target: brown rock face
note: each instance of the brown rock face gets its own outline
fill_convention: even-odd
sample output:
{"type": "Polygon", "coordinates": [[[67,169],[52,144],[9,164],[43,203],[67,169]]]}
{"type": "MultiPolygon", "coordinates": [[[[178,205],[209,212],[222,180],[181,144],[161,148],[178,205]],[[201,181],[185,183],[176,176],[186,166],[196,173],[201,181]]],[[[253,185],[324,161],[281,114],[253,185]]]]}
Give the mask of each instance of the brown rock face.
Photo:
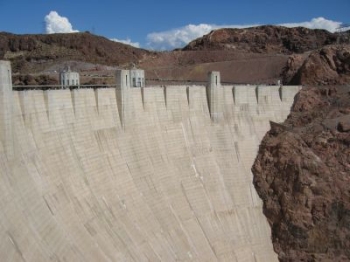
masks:
{"type": "Polygon", "coordinates": [[[344,87],[303,88],[297,98],[290,115],[283,125],[271,125],[271,129],[265,137],[260,147],[259,152],[252,170],[254,174],[254,183],[259,195],[264,203],[264,212],[271,226],[272,232],[272,239],[275,250],[279,255],[280,261],[350,261],[350,192],[349,188],[350,172],[350,86],[344,87]]]}
{"type": "Polygon", "coordinates": [[[283,53],[285,54],[300,53],[320,48],[326,45],[336,43],[337,37],[336,35],[324,30],[313,30],[301,27],[293,28],[289,28],[278,26],[261,26],[243,29],[227,29],[229,28],[215,30],[208,34],[189,43],[183,50],[201,50],[205,49],[230,50],[228,49],[244,50],[257,53],[283,53]]]}
{"type": "Polygon", "coordinates": [[[12,69],[14,73],[20,73],[25,74],[43,70],[44,66],[48,66],[59,61],[72,60],[111,65],[120,65],[131,62],[136,63],[146,55],[151,54],[152,52],[111,41],[103,37],[94,35],[87,33],[53,34],[39,35],[17,35],[8,33],[0,32],[0,59],[10,60],[12,64],[12,69]]]}
{"type": "Polygon", "coordinates": [[[286,65],[283,69],[281,74],[282,78],[283,84],[291,84],[289,83],[296,84],[300,84],[300,79],[293,79],[296,75],[303,64],[306,58],[305,55],[299,54],[294,54],[290,56],[289,57],[286,64],[286,65]],[[291,83],[294,82],[296,83],[291,83]]]}
{"type": "Polygon", "coordinates": [[[350,46],[348,45],[345,46],[341,45],[334,45],[332,46],[328,46],[314,52],[306,59],[301,67],[294,77],[291,81],[293,83],[300,83],[308,85],[324,85],[345,84],[350,82],[350,46]]]}

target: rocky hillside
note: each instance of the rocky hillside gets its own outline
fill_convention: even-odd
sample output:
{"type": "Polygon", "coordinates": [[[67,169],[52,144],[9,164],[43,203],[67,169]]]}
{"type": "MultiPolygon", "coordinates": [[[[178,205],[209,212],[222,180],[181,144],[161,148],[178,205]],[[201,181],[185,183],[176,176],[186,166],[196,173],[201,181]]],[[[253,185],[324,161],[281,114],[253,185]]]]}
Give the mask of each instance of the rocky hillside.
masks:
{"type": "Polygon", "coordinates": [[[264,203],[264,212],[272,228],[272,237],[275,250],[279,255],[280,261],[350,261],[350,192],[349,188],[350,176],[350,85],[341,87],[304,88],[298,96],[288,119],[282,124],[271,123],[271,129],[264,138],[253,168],[255,186],[264,203]]]}
{"type": "MultiPolygon", "coordinates": [[[[208,34],[189,43],[183,50],[232,50],[243,50],[247,52],[260,53],[276,53],[285,54],[302,53],[320,48],[326,45],[335,44],[337,40],[337,35],[324,30],[313,30],[301,27],[292,28],[288,28],[280,26],[260,26],[243,29],[232,29],[226,28],[212,31],[208,34]]],[[[345,41],[345,39],[340,39],[341,41],[345,41]]]]}
{"type": "MultiPolygon", "coordinates": [[[[305,85],[326,85],[343,84],[350,83],[350,45],[333,45],[331,46],[327,46],[320,49],[311,53],[307,58],[301,65],[295,74],[290,81],[291,84],[297,83],[295,84],[301,83],[305,85]]],[[[295,68],[299,67],[294,64],[299,64],[300,66],[300,61],[294,61],[289,64],[292,65],[293,63],[295,68]]],[[[293,66],[291,66],[293,72],[293,66]]]]}
{"type": "MultiPolygon", "coordinates": [[[[216,70],[221,72],[223,83],[273,84],[280,80],[285,84],[321,85],[347,83],[349,78],[349,59],[348,59],[350,31],[340,36],[323,30],[314,30],[303,28],[288,28],[277,26],[260,26],[246,29],[218,29],[190,43],[183,49],[166,52],[153,52],[114,42],[102,37],[93,35],[87,32],[83,33],[43,35],[17,35],[6,33],[0,33],[0,59],[6,59],[11,61],[16,84],[41,83],[49,78],[44,76],[50,72],[56,72],[64,68],[68,63],[73,70],[84,71],[94,71],[83,76],[82,83],[113,83],[113,69],[104,70],[107,67],[128,67],[132,63],[146,70],[147,82],[151,84],[164,84],[184,82],[203,83],[206,79],[206,75],[208,71],[216,70]]],[[[56,82],[57,76],[50,75],[48,83],[56,82]]]]}
{"type": "Polygon", "coordinates": [[[108,40],[108,39],[85,32],[86,33],[58,34],[34,35],[17,35],[6,33],[0,33],[0,59],[6,59],[12,62],[13,72],[22,74],[40,72],[53,65],[60,62],[69,60],[116,66],[131,63],[138,63],[145,55],[149,55],[151,52],[108,40]]]}
{"type": "MultiPolygon", "coordinates": [[[[341,34],[333,33],[323,30],[313,30],[301,27],[293,28],[289,28],[278,26],[261,26],[244,29],[221,29],[215,30],[204,36],[193,41],[186,46],[183,50],[187,52],[192,51],[211,52],[215,50],[222,53],[227,53],[232,52],[244,54],[248,57],[253,54],[269,55],[271,57],[281,57],[285,58],[285,64],[277,71],[283,84],[322,85],[344,84],[350,82],[350,63],[349,59],[350,41],[350,31],[341,34]]],[[[273,61],[265,61],[263,65],[267,65],[273,61]]],[[[270,78],[268,76],[265,81],[270,78]]],[[[252,68],[255,66],[251,64],[252,68]]]]}

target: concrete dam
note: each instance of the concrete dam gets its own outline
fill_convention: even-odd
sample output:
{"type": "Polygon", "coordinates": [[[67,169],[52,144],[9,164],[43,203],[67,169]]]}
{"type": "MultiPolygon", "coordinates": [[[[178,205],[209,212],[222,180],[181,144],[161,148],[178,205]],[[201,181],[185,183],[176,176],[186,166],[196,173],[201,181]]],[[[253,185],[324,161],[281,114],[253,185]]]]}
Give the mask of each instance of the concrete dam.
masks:
{"type": "Polygon", "coordinates": [[[262,211],[262,202],[255,191],[251,170],[261,139],[269,129],[269,121],[281,122],[287,117],[299,86],[245,86],[221,85],[219,72],[209,74],[207,86],[180,86],[129,88],[127,71],[120,71],[116,78],[117,88],[85,89],[36,90],[16,91],[12,90],[10,62],[0,61],[0,238],[0,261],[95,261],[278,261],[277,256],[273,249],[270,228],[262,211]]]}

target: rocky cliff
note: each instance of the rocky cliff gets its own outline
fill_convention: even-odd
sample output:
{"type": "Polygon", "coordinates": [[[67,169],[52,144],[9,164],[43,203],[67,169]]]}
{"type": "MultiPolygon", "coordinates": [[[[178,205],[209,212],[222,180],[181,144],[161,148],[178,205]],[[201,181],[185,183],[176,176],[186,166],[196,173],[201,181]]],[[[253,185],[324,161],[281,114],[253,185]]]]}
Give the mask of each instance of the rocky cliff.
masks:
{"type": "Polygon", "coordinates": [[[145,50],[132,47],[121,43],[115,42],[100,36],[93,35],[87,32],[82,33],[60,34],[36,35],[17,35],[8,33],[0,32],[0,59],[5,59],[11,61],[14,73],[34,73],[43,70],[52,65],[59,62],[72,60],[107,65],[121,65],[129,63],[137,63],[144,55],[152,53],[145,50]]]}
{"type": "Polygon", "coordinates": [[[302,53],[320,48],[326,45],[337,43],[337,35],[324,30],[313,30],[301,27],[292,28],[288,28],[280,26],[261,26],[242,29],[233,29],[227,28],[214,30],[208,34],[189,43],[183,50],[190,50],[217,49],[222,50],[229,49],[243,50],[248,52],[261,53],[282,53],[287,54],[298,53],[302,53]]]}
{"type": "MultiPolygon", "coordinates": [[[[288,28],[280,26],[260,26],[244,29],[231,29],[227,28],[214,30],[208,34],[189,43],[183,50],[186,51],[202,51],[219,50],[223,53],[233,51],[240,54],[248,60],[251,54],[264,54],[273,57],[283,57],[287,56],[285,66],[280,69],[280,76],[284,84],[322,85],[343,84],[348,83],[350,79],[349,32],[345,32],[341,34],[333,33],[323,30],[314,30],[300,27],[294,28],[288,28]]],[[[255,62],[259,61],[259,58],[255,57],[255,62]]],[[[266,61],[265,66],[270,62],[266,61]]]]}
{"type": "MultiPolygon", "coordinates": [[[[326,85],[343,84],[350,83],[350,45],[333,45],[324,47],[311,53],[301,65],[289,83],[301,83],[305,85],[326,85]]],[[[294,71],[293,66],[297,68],[298,67],[294,65],[300,65],[300,60],[297,59],[292,61],[289,68],[287,64],[288,72],[294,71]]]]}
{"type": "Polygon", "coordinates": [[[274,249],[279,255],[280,261],[350,261],[350,193],[349,189],[350,173],[350,86],[337,87],[306,88],[300,92],[295,102],[289,117],[282,125],[271,123],[271,129],[264,138],[252,170],[254,174],[254,184],[264,203],[264,212],[271,226],[274,249]]]}

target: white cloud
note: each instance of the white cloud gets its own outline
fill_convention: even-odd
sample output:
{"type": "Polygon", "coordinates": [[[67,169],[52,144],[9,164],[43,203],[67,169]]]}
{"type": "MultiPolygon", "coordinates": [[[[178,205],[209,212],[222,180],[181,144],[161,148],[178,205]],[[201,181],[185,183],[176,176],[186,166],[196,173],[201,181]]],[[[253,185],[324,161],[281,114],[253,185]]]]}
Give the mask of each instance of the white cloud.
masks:
{"type": "Polygon", "coordinates": [[[226,27],[235,28],[239,28],[248,27],[254,25],[221,25],[201,24],[197,25],[189,24],[189,25],[182,27],[166,31],[161,32],[157,32],[151,33],[147,35],[148,46],[153,49],[164,50],[180,47],[184,46],[191,41],[206,34],[215,29],[226,27]]]}
{"type": "Polygon", "coordinates": [[[303,22],[297,23],[288,23],[280,24],[280,25],[288,27],[299,27],[299,26],[308,28],[313,29],[323,29],[327,30],[331,32],[335,32],[337,28],[338,28],[343,24],[340,22],[329,20],[328,20],[322,17],[317,17],[319,18],[314,18],[310,21],[303,22]]]}
{"type": "Polygon", "coordinates": [[[140,44],[137,42],[133,42],[128,38],[125,40],[120,40],[115,38],[111,38],[113,39],[109,39],[116,42],[118,42],[132,46],[138,48],[140,48],[140,44]]]}
{"type": "Polygon", "coordinates": [[[47,15],[45,17],[45,26],[46,32],[47,34],[60,33],[71,33],[78,32],[77,30],[73,30],[73,28],[71,24],[67,18],[65,17],[60,16],[56,11],[52,11],[47,15]]]}
{"type": "Polygon", "coordinates": [[[193,25],[191,24],[186,26],[179,28],[161,32],[157,32],[151,33],[147,35],[148,44],[151,48],[158,49],[164,49],[175,48],[183,45],[198,37],[199,37],[213,30],[215,26],[206,24],[193,25]]]}
{"type": "Polygon", "coordinates": [[[151,49],[160,50],[167,50],[182,47],[187,44],[191,41],[208,33],[213,30],[221,28],[244,28],[248,27],[257,26],[257,24],[253,25],[217,25],[205,24],[193,25],[191,24],[186,26],[174,29],[167,31],[151,33],[147,35],[147,44],[151,49]]]}
{"type": "MultiPolygon", "coordinates": [[[[217,25],[205,24],[193,25],[191,24],[186,26],[166,31],[158,32],[154,32],[147,35],[147,46],[152,49],[159,50],[167,50],[182,47],[187,44],[191,41],[208,33],[212,30],[220,28],[245,28],[254,26],[258,26],[260,24],[242,25],[217,25]]],[[[290,23],[278,24],[287,27],[296,27],[300,26],[305,27],[312,29],[324,29],[333,32],[343,23],[335,21],[329,20],[322,17],[317,17],[319,18],[314,18],[310,21],[297,23],[290,23]]]]}

